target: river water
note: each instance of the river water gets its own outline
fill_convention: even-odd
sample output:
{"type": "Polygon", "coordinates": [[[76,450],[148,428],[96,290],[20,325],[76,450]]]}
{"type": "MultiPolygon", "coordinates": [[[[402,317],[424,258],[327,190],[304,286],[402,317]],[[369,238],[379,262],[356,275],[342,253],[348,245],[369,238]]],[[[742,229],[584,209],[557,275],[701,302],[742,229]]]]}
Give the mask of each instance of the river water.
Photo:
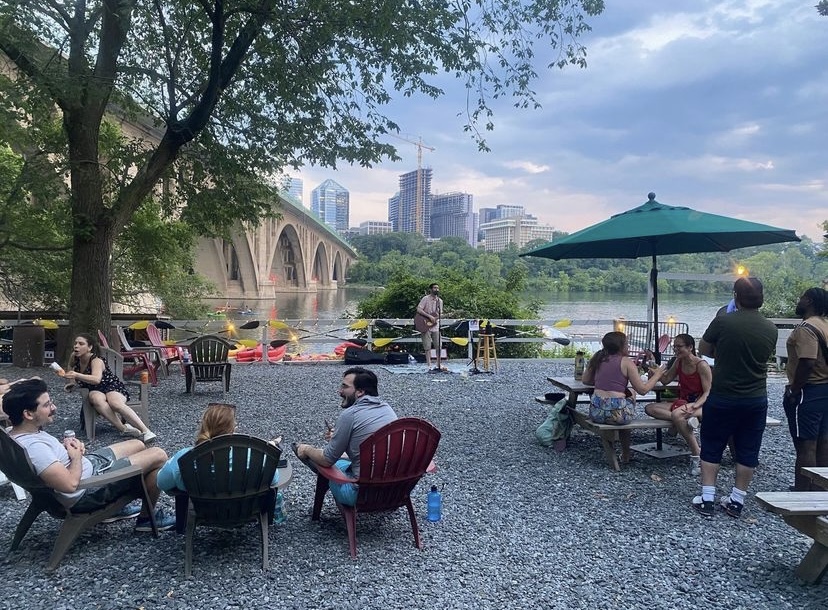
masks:
{"type": "MultiPolygon", "coordinates": [[[[619,293],[534,293],[530,296],[544,303],[538,319],[559,320],[572,320],[573,324],[564,329],[565,333],[574,337],[598,338],[613,328],[610,320],[623,317],[627,320],[646,320],[646,295],[619,293]],[[603,321],[595,324],[584,324],[583,321],[603,321]]],[[[260,319],[292,319],[309,321],[345,318],[356,314],[358,302],[377,288],[346,287],[333,291],[326,291],[314,294],[304,293],[280,294],[272,301],[229,301],[228,306],[251,310],[244,318],[249,320],[260,319]]],[[[718,309],[729,300],[730,294],[715,295],[683,294],[670,293],[659,296],[659,318],[665,322],[670,316],[677,322],[687,322],[691,336],[700,337],[718,309]]],[[[305,345],[305,350],[318,349],[316,345],[311,346],[305,345]]],[[[319,351],[329,351],[331,344],[323,347],[319,351]]],[[[446,308],[450,310],[451,304],[446,302],[446,308]]],[[[237,323],[241,321],[240,316],[236,316],[237,323]]],[[[479,314],[485,318],[485,311],[479,314]]]]}

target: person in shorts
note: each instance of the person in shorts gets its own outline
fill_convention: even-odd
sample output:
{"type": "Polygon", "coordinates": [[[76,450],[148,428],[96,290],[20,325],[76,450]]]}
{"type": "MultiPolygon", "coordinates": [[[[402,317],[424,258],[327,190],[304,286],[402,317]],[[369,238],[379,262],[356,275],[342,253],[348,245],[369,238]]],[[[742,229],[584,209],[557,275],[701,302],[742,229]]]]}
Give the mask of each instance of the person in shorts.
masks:
{"type": "MultiPolygon", "coordinates": [[[[594,385],[589,410],[589,417],[594,423],[605,424],[622,425],[630,423],[635,417],[635,400],[629,392],[628,385],[641,395],[647,394],[653,389],[664,373],[664,369],[660,367],[650,370],[651,375],[647,381],[642,381],[636,365],[629,356],[627,337],[623,332],[614,331],[605,334],[602,340],[603,349],[597,351],[590,360],[582,377],[583,383],[594,385]]],[[[628,463],[631,459],[631,430],[619,430],[619,437],[621,444],[621,463],[628,463]]]]}
{"type": "MultiPolygon", "coordinates": [[[[56,492],[57,499],[64,506],[79,512],[90,512],[103,507],[130,490],[136,480],[119,481],[97,488],[79,489],[80,482],[94,475],[134,465],[142,469],[145,486],[153,506],[128,505],[123,511],[107,521],[138,516],[135,531],[151,531],[149,511],[153,509],[160,493],[156,483],[157,473],[168,457],[162,448],[147,448],[140,440],[128,440],[87,453],[84,443],[74,437],[59,440],[42,429],[53,423],[57,408],[49,395],[46,383],[38,378],[15,383],[3,397],[3,408],[13,425],[9,434],[26,452],[37,474],[45,484],[56,492]]],[[[161,508],[154,511],[158,530],[166,530],[175,527],[175,516],[166,516],[161,508]]]]}
{"type": "MultiPolygon", "coordinates": [[[[378,396],[378,377],[371,371],[361,367],[354,367],[346,370],[343,375],[339,391],[342,411],[333,428],[329,428],[326,434],[327,444],[321,448],[314,447],[308,444],[294,444],[294,450],[298,458],[314,471],[317,465],[325,467],[334,466],[353,479],[358,479],[360,472],[360,444],[379,429],[398,418],[391,406],[378,396]]],[[[353,483],[339,483],[331,481],[328,486],[332,494],[342,505],[355,506],[358,494],[358,486],[353,483]]]]}
{"type": "Polygon", "coordinates": [[[764,301],[762,282],[754,277],[741,277],[734,283],[734,297],[737,309],[731,313],[714,318],[703,335],[698,349],[702,355],[715,358],[714,372],[709,396],[704,406],[704,416],[700,427],[702,493],[692,499],[692,505],[704,518],[712,518],[714,513],[716,484],[723,452],[732,436],[733,459],[736,463],[735,483],[730,493],[721,498],[720,506],[730,516],[740,518],[748,487],[757,465],[767,416],[767,362],[774,352],[778,333],[775,325],[758,311],[764,301]]]}
{"type": "Polygon", "coordinates": [[[786,371],[789,383],[785,391],[783,403],[796,453],[794,491],[812,491],[811,480],[802,473],[802,467],[828,467],[828,353],[825,347],[828,337],[828,292],[817,286],[805,291],[798,300],[795,313],[804,321],[796,327],[786,341],[788,360],[786,371]]]}

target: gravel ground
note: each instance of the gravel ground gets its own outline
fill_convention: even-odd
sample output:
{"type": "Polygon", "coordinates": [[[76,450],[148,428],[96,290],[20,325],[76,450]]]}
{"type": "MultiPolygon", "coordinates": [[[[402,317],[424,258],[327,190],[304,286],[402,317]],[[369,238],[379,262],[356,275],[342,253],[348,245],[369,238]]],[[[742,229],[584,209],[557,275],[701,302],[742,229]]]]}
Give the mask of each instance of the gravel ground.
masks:
{"type": "MultiPolygon", "coordinates": [[[[184,537],[169,531],[159,537],[133,533],[130,522],[102,525],[80,537],[52,576],[43,572],[59,523],[41,514],[18,552],[5,558],[0,575],[0,608],[433,608],[668,608],[687,607],[741,609],[825,608],[827,585],[803,586],[792,572],[811,544],[778,517],[761,511],[749,495],[743,518],[737,521],[720,513],[708,522],[693,513],[688,500],[699,491],[686,457],[657,460],[640,455],[621,472],[611,472],[604,462],[599,440],[577,428],[566,451],[559,453],[536,444],[533,432],[545,417],[545,408],[532,398],[551,389],[545,376],[569,374],[571,362],[502,360],[495,375],[398,375],[377,367],[381,393],[400,414],[429,418],[444,433],[437,453],[438,473],[425,477],[414,493],[424,545],[422,552],[414,548],[405,510],[389,516],[363,515],[358,520],[358,560],[350,560],[344,524],[329,497],[319,524],[309,520],[314,478],[292,455],[295,476],[286,493],[287,523],[270,528],[271,570],[262,574],[255,526],[229,531],[197,530],[192,580],[183,578],[184,537]],[[432,482],[444,487],[444,519],[435,525],[425,520],[426,494],[432,482]]],[[[286,441],[320,442],[323,418],[336,418],[341,364],[235,366],[229,398],[239,406],[240,430],[268,438],[282,433],[286,441]]],[[[185,395],[183,376],[175,372],[151,391],[151,425],[168,454],[190,443],[206,402],[222,399],[218,384],[198,384],[195,395],[185,395]]],[[[786,489],[792,480],[793,449],[785,426],[767,429],[758,473],[750,492],[786,489]]],[[[43,370],[59,410],[52,434],[77,427],[78,397],[62,393],[60,379],[43,370]]],[[[27,503],[16,501],[9,485],[0,487],[0,546],[6,546],[27,503]]],[[[771,415],[781,418],[782,377],[773,377],[769,383],[771,415]]],[[[97,445],[119,440],[111,427],[99,419],[97,445]]],[[[720,491],[730,490],[734,466],[726,457],[720,476],[720,491]]],[[[10,378],[31,375],[33,371],[2,367],[0,374],[10,378]]],[[[634,435],[634,442],[652,441],[653,431],[634,435]]],[[[162,502],[172,510],[172,500],[162,495],[162,502]]]]}

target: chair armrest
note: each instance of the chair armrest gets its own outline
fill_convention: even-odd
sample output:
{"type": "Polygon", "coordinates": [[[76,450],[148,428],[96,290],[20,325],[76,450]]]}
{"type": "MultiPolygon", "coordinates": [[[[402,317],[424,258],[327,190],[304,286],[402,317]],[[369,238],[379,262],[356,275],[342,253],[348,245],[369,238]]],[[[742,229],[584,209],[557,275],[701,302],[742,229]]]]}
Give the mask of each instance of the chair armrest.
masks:
{"type": "Polygon", "coordinates": [[[333,466],[324,467],[316,464],[316,470],[318,474],[328,480],[343,484],[348,483],[358,483],[358,479],[351,478],[346,475],[340,470],[333,466]]]}
{"type": "Polygon", "coordinates": [[[137,476],[142,476],[142,469],[138,466],[130,466],[112,471],[108,471],[82,480],[78,486],[78,489],[82,489],[95,488],[103,486],[113,482],[130,478],[137,476]]]}

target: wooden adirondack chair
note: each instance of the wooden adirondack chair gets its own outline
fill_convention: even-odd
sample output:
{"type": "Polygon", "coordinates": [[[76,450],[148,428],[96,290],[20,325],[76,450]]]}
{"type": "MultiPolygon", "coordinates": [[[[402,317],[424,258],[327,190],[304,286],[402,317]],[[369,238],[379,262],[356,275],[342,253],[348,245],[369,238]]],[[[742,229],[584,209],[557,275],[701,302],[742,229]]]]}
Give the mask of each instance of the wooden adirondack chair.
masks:
{"type": "MultiPolygon", "coordinates": [[[[149,408],[148,404],[149,384],[136,381],[123,381],[131,392],[131,397],[127,404],[132,408],[145,424],[149,426],[149,408]]],[[[82,397],[81,426],[85,431],[87,438],[91,441],[95,441],[95,427],[97,412],[89,400],[89,389],[79,388],[82,397]]],[[[102,346],[100,356],[118,377],[123,380],[124,358],[121,353],[102,346]]]]}
{"type": "Polygon", "coordinates": [[[165,351],[158,347],[154,346],[134,346],[129,343],[124,330],[122,326],[117,326],[116,331],[123,350],[126,353],[146,354],[151,364],[162,377],[168,377],[168,372],[165,357],[165,351]]]}
{"type": "Polygon", "coordinates": [[[166,345],[163,340],[159,329],[153,324],[149,324],[146,329],[147,336],[152,346],[159,348],[162,352],[165,365],[169,372],[169,365],[174,362],[178,362],[181,367],[181,372],[184,373],[181,354],[181,348],[173,346],[166,345]]]}
{"type": "Polygon", "coordinates": [[[231,368],[231,364],[228,360],[231,345],[222,338],[214,335],[205,335],[194,340],[189,347],[191,362],[185,364],[185,373],[186,393],[193,392],[195,382],[203,382],[218,381],[223,382],[223,394],[229,393],[231,368]]]}
{"type": "MultiPolygon", "coordinates": [[[[133,466],[108,472],[83,480],[80,487],[85,489],[96,488],[122,479],[134,479],[134,484],[129,493],[121,496],[104,508],[87,513],[73,511],[64,507],[58,500],[54,491],[45,485],[37,475],[24,449],[4,431],[0,429],[0,467],[9,479],[30,493],[32,500],[17,527],[11,544],[10,551],[16,550],[36,519],[43,511],[58,519],[63,519],[63,524],[57,536],[46,570],[51,571],[57,568],[62,559],[77,537],[85,530],[116,514],[127,504],[138,497],[144,501],[146,506],[152,506],[144,481],[140,467],[133,466]]],[[[158,534],[155,523],[153,511],[149,513],[154,535],[158,534]]]]}
{"type": "Polygon", "coordinates": [[[255,437],[238,434],[230,434],[216,437],[193,448],[179,458],[179,465],[190,502],[187,520],[185,551],[185,576],[190,578],[192,570],[192,547],[196,525],[231,528],[255,521],[259,523],[261,535],[262,569],[268,570],[268,525],[272,522],[275,507],[276,489],[271,484],[279,462],[281,451],[277,446],[255,437]]]}
{"type": "Polygon", "coordinates": [[[440,439],[441,434],[430,422],[417,418],[401,418],[381,428],[360,444],[360,479],[349,478],[336,467],[315,467],[317,478],[312,520],[319,520],[324,497],[329,488],[329,481],[358,484],[358,493],[356,505],[352,507],[336,503],[345,521],[348,534],[351,558],[356,559],[356,517],[359,512],[393,511],[405,506],[408,511],[416,548],[422,549],[418,526],[410,494],[422,476],[429,470],[440,439]]]}
{"type": "MultiPolygon", "coordinates": [[[[150,354],[132,351],[127,351],[122,349],[119,353],[126,359],[131,360],[132,364],[129,368],[124,370],[124,374],[134,375],[136,371],[147,370],[151,384],[156,387],[157,383],[156,366],[154,366],[150,354]]],[[[111,349],[106,335],[99,329],[98,332],[99,343],[101,348],[111,349]]],[[[124,381],[123,374],[118,376],[124,381]]]]}

